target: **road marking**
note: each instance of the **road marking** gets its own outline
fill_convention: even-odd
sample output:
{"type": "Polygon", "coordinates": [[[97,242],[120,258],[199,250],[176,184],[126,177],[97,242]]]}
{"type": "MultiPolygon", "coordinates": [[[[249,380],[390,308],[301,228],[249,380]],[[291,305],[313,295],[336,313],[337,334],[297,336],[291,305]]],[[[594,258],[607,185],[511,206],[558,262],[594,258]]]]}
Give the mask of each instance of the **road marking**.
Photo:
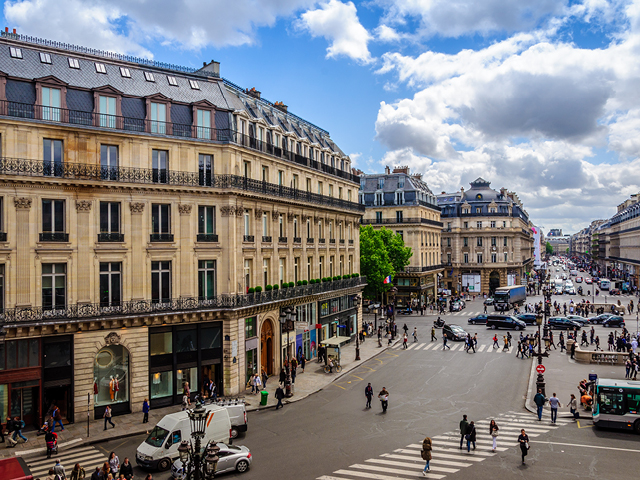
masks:
{"type": "Polygon", "coordinates": [[[371,474],[366,472],[360,472],[344,470],[338,470],[333,473],[339,474],[366,478],[374,480],[410,480],[403,477],[398,477],[392,476],[371,474]]]}
{"type": "Polygon", "coordinates": [[[350,374],[350,376],[352,376],[362,381],[364,379],[354,374],[350,374]]]}
{"type": "MultiPolygon", "coordinates": [[[[459,453],[459,450],[435,446],[434,445],[433,450],[437,450],[446,453],[459,453]]],[[[473,454],[480,456],[493,456],[494,454],[490,452],[474,451],[473,454]]],[[[411,448],[422,449],[422,444],[412,444],[407,446],[407,448],[411,448]]],[[[464,453],[467,455],[472,453],[464,453]]]]}
{"type": "Polygon", "coordinates": [[[317,480],[350,480],[343,477],[329,476],[324,475],[319,477],[318,476],[317,480]]]}
{"type": "Polygon", "coordinates": [[[452,344],[454,345],[450,347],[450,351],[455,351],[458,347],[459,346],[461,345],[459,344],[452,344]]]}
{"type": "Polygon", "coordinates": [[[601,449],[617,451],[640,453],[640,450],[632,449],[628,449],[612,447],[605,447],[601,446],[587,445],[567,443],[552,442],[540,441],[531,441],[531,443],[537,443],[553,445],[559,445],[575,447],[592,448],[597,449],[601,449]]]}
{"type": "Polygon", "coordinates": [[[383,354],[391,357],[398,357],[399,355],[391,353],[387,351],[388,352],[383,352],[383,354]]]}
{"type": "MultiPolygon", "coordinates": [[[[394,452],[405,454],[411,454],[419,456],[421,451],[417,451],[406,449],[395,449],[394,452]]],[[[462,458],[460,454],[455,455],[449,454],[439,454],[438,457],[452,459],[457,460],[462,458]]],[[[467,461],[480,462],[484,460],[483,458],[473,458],[469,455],[465,455],[464,458],[467,461]]]]}
{"type": "MultiPolygon", "coordinates": [[[[399,474],[406,475],[414,477],[423,477],[422,473],[409,471],[395,468],[388,468],[377,466],[372,465],[354,464],[348,468],[357,468],[365,470],[370,470],[378,472],[386,473],[399,474]]],[[[431,474],[425,478],[441,479],[445,477],[445,475],[431,474]]]]}
{"type": "MultiPolygon", "coordinates": [[[[472,465],[471,463],[455,462],[447,460],[432,459],[431,464],[435,463],[437,465],[441,465],[439,464],[445,465],[461,467],[468,467],[472,465]]],[[[383,454],[382,457],[403,460],[410,460],[417,461],[422,459],[408,456],[396,454],[383,454]]]]}
{"type": "MultiPolygon", "coordinates": [[[[415,463],[399,462],[390,460],[380,459],[367,459],[366,462],[375,463],[386,465],[399,466],[407,468],[413,468],[422,469],[424,468],[422,464],[415,463]]],[[[438,472],[449,473],[455,473],[459,471],[459,469],[452,468],[438,467],[431,466],[431,470],[438,472]]]]}
{"type": "Polygon", "coordinates": [[[584,427],[580,425],[580,421],[578,420],[576,421],[578,428],[590,428],[594,427],[594,425],[590,425],[584,426],[584,427]]]}
{"type": "Polygon", "coordinates": [[[438,344],[432,343],[428,344],[423,350],[425,351],[428,350],[437,345],[438,344]]]}
{"type": "Polygon", "coordinates": [[[478,350],[478,352],[483,352],[484,348],[485,350],[486,345],[481,345],[478,350]]]}
{"type": "Polygon", "coordinates": [[[347,389],[341,386],[336,383],[332,383],[332,385],[336,386],[344,390],[345,390],[347,389]]]}
{"type": "Polygon", "coordinates": [[[374,360],[378,361],[382,364],[383,364],[382,360],[378,359],[379,358],[374,358],[374,360]]]}
{"type": "Polygon", "coordinates": [[[357,368],[365,368],[373,372],[377,371],[376,370],[364,365],[361,365],[357,368]]]}
{"type": "Polygon", "coordinates": [[[417,344],[415,343],[413,343],[409,346],[408,346],[406,350],[410,350],[414,348],[417,344]]]}
{"type": "Polygon", "coordinates": [[[416,348],[416,350],[420,350],[421,349],[427,344],[424,343],[419,344],[416,348]]]}

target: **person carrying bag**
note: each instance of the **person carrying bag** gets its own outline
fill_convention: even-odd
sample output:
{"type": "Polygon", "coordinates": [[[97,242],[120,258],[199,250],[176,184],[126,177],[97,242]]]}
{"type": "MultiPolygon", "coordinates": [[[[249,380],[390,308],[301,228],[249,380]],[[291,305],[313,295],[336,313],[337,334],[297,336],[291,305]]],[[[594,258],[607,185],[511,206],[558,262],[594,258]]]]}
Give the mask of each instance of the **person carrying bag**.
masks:
{"type": "Polygon", "coordinates": [[[432,458],[432,441],[430,437],[424,437],[421,453],[421,458],[427,462],[423,471],[423,476],[426,476],[426,472],[430,471],[430,462],[432,458]]]}

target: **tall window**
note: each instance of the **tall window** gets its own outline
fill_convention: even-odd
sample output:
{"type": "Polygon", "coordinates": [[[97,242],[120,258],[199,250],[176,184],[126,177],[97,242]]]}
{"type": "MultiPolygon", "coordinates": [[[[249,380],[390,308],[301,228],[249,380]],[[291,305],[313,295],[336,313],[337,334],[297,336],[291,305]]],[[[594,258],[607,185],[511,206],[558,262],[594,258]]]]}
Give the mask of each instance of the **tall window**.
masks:
{"type": "Polygon", "coordinates": [[[376,219],[376,223],[382,223],[382,213],[384,212],[378,211],[376,213],[375,211],[376,219]]]}
{"type": "Polygon", "coordinates": [[[244,275],[245,293],[248,293],[248,289],[250,288],[251,284],[251,260],[248,259],[244,261],[244,275]]]}
{"type": "Polygon", "coordinates": [[[285,279],[285,259],[280,257],[279,262],[279,283],[281,287],[285,279]]]}
{"type": "Polygon", "coordinates": [[[168,151],[154,149],[152,152],[152,158],[153,180],[154,183],[168,183],[168,151]]]}
{"type": "Polygon", "coordinates": [[[151,280],[152,286],[152,303],[168,303],[171,299],[171,261],[154,261],[152,264],[152,276],[151,280]]]}
{"type": "Polygon", "coordinates": [[[468,237],[463,237],[463,245],[464,247],[468,247],[468,237]]]}
{"type": "Polygon", "coordinates": [[[297,283],[299,279],[299,258],[295,257],[297,258],[294,258],[294,282],[296,282],[297,283]]]}
{"type": "Polygon", "coordinates": [[[284,226],[284,221],[283,216],[284,215],[280,214],[278,219],[279,225],[279,237],[283,237],[285,236],[284,231],[285,233],[284,226]]]}
{"type": "Polygon", "coordinates": [[[323,278],[324,270],[323,272],[324,262],[324,256],[320,256],[319,259],[319,277],[322,278],[323,278]]]}
{"type": "Polygon", "coordinates": [[[312,277],[312,257],[308,257],[307,260],[307,280],[310,280],[312,277]]]}
{"type": "Polygon", "coordinates": [[[321,195],[323,194],[323,183],[319,181],[318,184],[318,194],[321,195]]]}
{"type": "Polygon", "coordinates": [[[482,221],[478,221],[477,224],[477,228],[480,229],[482,228],[482,221]]]}
{"type": "Polygon", "coordinates": [[[244,233],[245,237],[250,235],[250,218],[249,213],[250,212],[246,211],[244,213],[244,233]]]}
{"type": "Polygon", "coordinates": [[[332,277],[334,276],[334,256],[330,256],[329,259],[329,276],[332,277]]]}
{"type": "Polygon", "coordinates": [[[48,176],[63,176],[63,143],[61,140],[47,139],[43,139],[43,175],[48,176]]]}
{"type": "Polygon", "coordinates": [[[107,239],[108,240],[117,240],[114,238],[108,238],[120,234],[120,202],[100,202],[100,233],[101,240],[107,239]]]}
{"type": "Polygon", "coordinates": [[[295,238],[299,237],[298,226],[298,218],[296,215],[293,220],[293,234],[294,238],[295,238]]]}
{"type": "Polygon", "coordinates": [[[205,110],[197,109],[197,138],[204,139],[211,139],[211,111],[205,110]]]}
{"type": "Polygon", "coordinates": [[[216,273],[216,260],[200,260],[198,263],[198,295],[200,300],[209,300],[214,298],[216,293],[215,285],[216,273]]]}
{"type": "Polygon", "coordinates": [[[469,263],[469,255],[468,253],[464,253],[463,256],[463,263],[465,263],[465,264],[469,263]]]}
{"type": "Polygon", "coordinates": [[[65,200],[48,200],[42,199],[42,229],[43,233],[65,233],[65,200]]]}
{"type": "Polygon", "coordinates": [[[375,205],[384,205],[383,193],[376,193],[375,196],[375,205]]]}
{"type": "Polygon", "coordinates": [[[396,211],[396,222],[400,223],[403,222],[403,212],[401,211],[396,211]]]}
{"type": "Polygon", "coordinates": [[[199,185],[204,186],[212,186],[213,182],[213,156],[206,154],[199,154],[199,185]]]}
{"type": "Polygon", "coordinates": [[[42,119],[52,121],[61,121],[61,93],[60,89],[44,87],[42,87],[42,119]]]}
{"type": "Polygon", "coordinates": [[[479,263],[479,264],[483,263],[483,257],[482,253],[477,253],[477,263],[479,263]]]}
{"type": "Polygon", "coordinates": [[[0,267],[0,312],[4,312],[4,308],[5,306],[4,302],[5,292],[5,268],[4,264],[1,264],[0,267]]]}
{"type": "Polygon", "coordinates": [[[306,222],[307,238],[309,239],[314,237],[312,237],[311,226],[311,220],[309,219],[308,218],[306,222]]]}
{"type": "Polygon", "coordinates": [[[270,274],[269,276],[270,268],[270,259],[263,259],[263,283],[265,286],[269,284],[270,274]]]}
{"type": "Polygon", "coordinates": [[[262,218],[262,236],[264,237],[268,237],[268,215],[265,213],[263,213],[262,218]]]}
{"type": "Polygon", "coordinates": [[[492,253],[491,256],[491,261],[492,263],[496,263],[497,261],[497,255],[496,253],[492,253]]]}
{"type": "Polygon", "coordinates": [[[497,237],[491,237],[491,246],[496,246],[497,244],[497,237]]]}
{"type": "Polygon", "coordinates": [[[44,310],[64,309],[66,306],[66,264],[42,264],[42,306],[44,310]]]}
{"type": "Polygon", "coordinates": [[[490,225],[492,229],[493,228],[496,228],[496,223],[495,221],[491,221],[490,225]]]}
{"type": "Polygon", "coordinates": [[[150,127],[151,133],[166,134],[166,105],[162,103],[151,102],[151,122],[150,127]]]}
{"type": "Polygon", "coordinates": [[[481,246],[483,245],[483,241],[482,237],[477,237],[477,246],[481,246]]]}
{"type": "Polygon", "coordinates": [[[122,264],[119,262],[100,262],[100,304],[102,307],[113,306],[119,306],[121,301],[121,276],[122,264]]]}
{"type": "Polygon", "coordinates": [[[397,205],[401,205],[404,204],[404,192],[396,192],[396,203],[397,205]]]}
{"type": "Polygon", "coordinates": [[[160,238],[165,235],[169,235],[171,231],[171,213],[169,204],[152,204],[152,234],[160,238]]]}
{"type": "Polygon", "coordinates": [[[506,237],[503,237],[503,246],[506,246],[504,247],[508,246],[508,237],[504,236],[506,237]]]}
{"type": "Polygon", "coordinates": [[[211,206],[198,206],[198,234],[203,235],[215,235],[215,207],[211,206]]]}
{"type": "Polygon", "coordinates": [[[384,178],[378,178],[378,189],[383,189],[384,185],[384,178]]]}
{"type": "Polygon", "coordinates": [[[318,228],[318,232],[319,238],[324,239],[324,235],[323,220],[319,220],[318,228]]]}
{"type": "Polygon", "coordinates": [[[504,262],[508,262],[508,253],[506,252],[504,252],[504,262]]]}
{"type": "Polygon", "coordinates": [[[118,146],[112,145],[101,145],[101,179],[118,180],[118,175],[119,160],[118,157],[118,146]]]}
{"type": "Polygon", "coordinates": [[[116,98],[101,95],[99,98],[99,126],[107,128],[116,128],[116,98]]]}
{"type": "Polygon", "coordinates": [[[282,171],[278,171],[278,184],[279,186],[283,186],[284,184],[284,172],[282,171]]]}

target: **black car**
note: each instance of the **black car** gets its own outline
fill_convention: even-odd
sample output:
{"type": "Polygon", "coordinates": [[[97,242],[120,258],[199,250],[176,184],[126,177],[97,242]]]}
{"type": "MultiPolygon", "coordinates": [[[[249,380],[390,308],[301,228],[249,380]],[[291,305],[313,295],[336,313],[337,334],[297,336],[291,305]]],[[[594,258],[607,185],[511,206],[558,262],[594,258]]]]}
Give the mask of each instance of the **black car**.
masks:
{"type": "Polygon", "coordinates": [[[528,313],[526,314],[522,314],[516,315],[516,318],[523,321],[527,325],[536,325],[536,315],[534,314],[528,313]]]}
{"type": "Polygon", "coordinates": [[[608,319],[614,315],[610,313],[606,313],[595,316],[589,319],[590,324],[601,324],[608,319]]]}
{"type": "Polygon", "coordinates": [[[590,323],[590,320],[581,316],[575,315],[569,315],[565,318],[575,321],[579,323],[583,326],[590,323]]]}
{"type": "Polygon", "coordinates": [[[485,314],[479,314],[478,316],[472,317],[468,320],[468,323],[473,325],[478,324],[486,324],[487,320],[487,315],[485,314]]]}
{"type": "Polygon", "coordinates": [[[467,336],[467,332],[464,331],[461,327],[457,325],[453,325],[445,324],[443,328],[443,334],[448,340],[461,341],[465,340],[467,336]]]}
{"type": "Polygon", "coordinates": [[[625,327],[625,322],[622,316],[611,316],[611,317],[604,321],[602,325],[606,328],[614,327],[615,328],[625,327]]]}
{"type": "Polygon", "coordinates": [[[493,329],[504,328],[509,329],[513,329],[517,331],[526,328],[525,322],[516,318],[512,316],[500,315],[488,315],[486,323],[487,327],[493,329]]]}
{"type": "Polygon", "coordinates": [[[574,321],[564,317],[550,317],[548,321],[549,328],[553,329],[557,329],[572,330],[575,328],[581,329],[582,325],[578,322],[574,321]]]}

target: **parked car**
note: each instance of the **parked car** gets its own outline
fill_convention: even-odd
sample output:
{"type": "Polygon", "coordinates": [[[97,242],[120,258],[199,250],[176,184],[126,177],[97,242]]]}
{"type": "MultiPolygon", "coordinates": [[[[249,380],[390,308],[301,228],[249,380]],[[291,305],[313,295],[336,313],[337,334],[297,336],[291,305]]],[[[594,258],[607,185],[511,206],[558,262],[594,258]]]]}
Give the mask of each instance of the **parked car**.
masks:
{"type": "Polygon", "coordinates": [[[577,278],[576,276],[575,282],[578,283],[582,283],[583,281],[583,277],[579,276],[577,278]]]}
{"type": "Polygon", "coordinates": [[[567,315],[565,318],[575,321],[579,323],[583,326],[590,323],[589,319],[586,318],[581,316],[575,315],[567,315]]]}
{"type": "MultiPolygon", "coordinates": [[[[217,455],[219,458],[215,472],[216,476],[221,473],[235,471],[242,474],[248,470],[252,462],[252,456],[249,449],[244,446],[230,445],[223,443],[216,443],[220,450],[217,455]]],[[[181,480],[184,478],[182,461],[178,458],[172,465],[171,470],[172,479],[181,480]]]]}
{"type": "Polygon", "coordinates": [[[609,313],[605,313],[596,316],[589,319],[590,323],[595,324],[601,324],[609,318],[615,315],[609,313]]]}
{"type": "Polygon", "coordinates": [[[591,278],[586,278],[585,281],[586,284],[591,285],[593,283],[591,278]]]}
{"type": "Polygon", "coordinates": [[[522,314],[516,315],[516,318],[523,321],[527,325],[536,325],[536,315],[531,313],[525,313],[527,314],[522,314]]]}
{"type": "Polygon", "coordinates": [[[512,316],[500,315],[488,315],[486,323],[487,327],[495,330],[499,328],[513,329],[517,331],[526,328],[525,322],[516,318],[512,316]]]}
{"type": "Polygon", "coordinates": [[[612,316],[603,322],[603,327],[608,328],[620,328],[625,326],[625,322],[623,317],[619,316],[612,316]]]}
{"type": "Polygon", "coordinates": [[[489,305],[493,305],[494,301],[494,298],[492,297],[488,297],[488,298],[484,300],[484,305],[491,306],[489,305]]]}
{"type": "Polygon", "coordinates": [[[575,328],[581,328],[582,325],[578,322],[569,319],[564,317],[550,317],[548,321],[549,328],[553,329],[557,329],[572,330],[575,328]]]}
{"type": "Polygon", "coordinates": [[[448,340],[459,341],[463,341],[467,336],[467,332],[464,331],[460,326],[456,325],[445,324],[443,328],[443,334],[448,340]]]}
{"type": "Polygon", "coordinates": [[[486,324],[487,319],[487,315],[485,314],[479,314],[478,316],[472,317],[468,320],[468,323],[473,325],[478,324],[486,324]]]}

